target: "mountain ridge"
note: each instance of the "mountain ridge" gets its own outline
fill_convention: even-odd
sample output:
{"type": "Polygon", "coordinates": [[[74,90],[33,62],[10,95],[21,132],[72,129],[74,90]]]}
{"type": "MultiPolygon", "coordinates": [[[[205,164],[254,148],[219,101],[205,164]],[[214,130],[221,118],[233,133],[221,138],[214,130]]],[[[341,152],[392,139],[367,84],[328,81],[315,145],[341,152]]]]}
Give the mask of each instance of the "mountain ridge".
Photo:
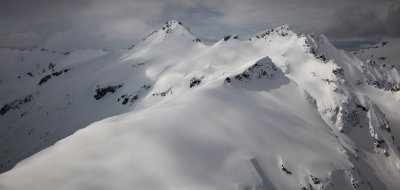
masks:
{"type": "MultiPolygon", "coordinates": [[[[169,38],[163,38],[163,34],[128,51],[95,54],[94,59],[70,64],[72,70],[59,76],[63,77],[75,72],[79,80],[85,79],[75,91],[83,90],[81,104],[96,110],[111,111],[103,116],[127,113],[96,122],[37,154],[23,161],[12,170],[0,175],[0,185],[9,189],[29,187],[33,189],[54,188],[62,186],[67,189],[82,188],[124,188],[166,189],[170,188],[201,189],[310,189],[314,188],[335,189],[392,189],[398,185],[399,157],[397,139],[400,133],[399,120],[396,115],[399,94],[395,87],[399,82],[398,70],[363,61],[346,52],[336,49],[325,36],[298,35],[284,26],[264,31],[249,40],[223,39],[210,46],[190,40],[182,40],[179,35],[169,38]],[[39,170],[50,172],[53,176],[36,176],[20,183],[18,176],[25,176],[39,170]],[[71,181],[71,175],[79,175],[78,179],[71,181]],[[150,183],[145,179],[151,179],[158,184],[150,183]],[[130,180],[124,180],[126,176],[132,176],[130,180]],[[99,169],[103,175],[96,175],[99,169]],[[65,159],[53,159],[60,156],[65,159]]],[[[56,84],[51,77],[44,85],[56,84]]],[[[174,27],[179,27],[179,23],[174,20],[174,27]]],[[[84,113],[89,115],[91,109],[86,109],[84,113]]],[[[55,72],[60,68],[56,62],[55,72]]]]}

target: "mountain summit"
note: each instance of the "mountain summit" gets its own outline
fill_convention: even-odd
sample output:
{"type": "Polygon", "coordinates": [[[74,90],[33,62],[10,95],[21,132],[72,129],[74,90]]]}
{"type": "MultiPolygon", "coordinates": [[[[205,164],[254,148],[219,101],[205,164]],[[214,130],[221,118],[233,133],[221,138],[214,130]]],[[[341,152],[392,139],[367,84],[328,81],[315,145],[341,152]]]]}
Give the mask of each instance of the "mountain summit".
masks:
{"type": "Polygon", "coordinates": [[[164,40],[168,38],[177,39],[186,39],[195,42],[200,42],[200,40],[195,37],[187,28],[183,26],[181,22],[173,20],[166,22],[159,30],[155,30],[144,39],[143,40],[142,44],[156,43],[164,40]]]}
{"type": "MultiPolygon", "coordinates": [[[[400,83],[399,68],[363,60],[349,53],[335,48],[324,35],[299,35],[284,26],[261,32],[249,40],[230,37],[209,46],[196,42],[195,37],[177,21],[170,21],[130,51],[79,51],[57,56],[48,63],[14,72],[16,76],[0,83],[3,104],[0,119],[2,125],[0,142],[2,167],[8,170],[17,162],[32,154],[29,158],[20,162],[11,170],[0,175],[0,188],[7,189],[230,189],[394,189],[400,186],[399,142],[400,134],[400,101],[400,83]],[[34,153],[49,146],[46,150],[34,153]]],[[[21,53],[23,61],[32,60],[40,52],[21,53]]]]}

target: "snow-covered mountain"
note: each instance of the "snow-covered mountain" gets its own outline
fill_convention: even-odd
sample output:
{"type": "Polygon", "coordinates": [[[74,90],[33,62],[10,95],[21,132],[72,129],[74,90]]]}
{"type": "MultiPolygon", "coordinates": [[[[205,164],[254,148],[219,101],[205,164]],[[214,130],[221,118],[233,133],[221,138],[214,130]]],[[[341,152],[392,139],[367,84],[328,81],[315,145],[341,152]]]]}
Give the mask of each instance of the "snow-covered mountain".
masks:
{"type": "Polygon", "coordinates": [[[84,50],[62,54],[38,50],[19,52],[7,49],[0,58],[10,60],[9,71],[3,70],[0,84],[2,107],[0,119],[2,126],[0,135],[1,161],[5,171],[20,160],[58,141],[55,145],[43,150],[20,162],[11,170],[0,175],[0,189],[361,189],[395,189],[400,186],[400,162],[399,158],[400,114],[400,77],[397,67],[371,63],[334,47],[325,36],[297,35],[286,25],[261,32],[250,39],[242,39],[236,35],[227,37],[210,46],[203,44],[177,21],[169,21],[159,30],[153,33],[129,50],[84,50]],[[71,136],[63,138],[80,129],[71,136]]]}
{"type": "Polygon", "coordinates": [[[393,38],[389,39],[384,39],[382,40],[378,43],[370,47],[361,49],[357,51],[351,52],[354,54],[360,57],[361,57],[362,60],[374,62],[380,64],[400,66],[400,38],[393,38]]]}
{"type": "MultiPolygon", "coordinates": [[[[127,59],[133,50],[81,50],[61,53],[50,51],[46,49],[37,49],[22,51],[10,49],[0,49],[0,125],[0,171],[4,172],[10,169],[19,161],[51,145],[79,129],[99,120],[130,111],[134,108],[137,100],[141,99],[149,93],[154,81],[146,75],[146,60],[140,59],[127,59]]],[[[182,52],[191,45],[185,41],[195,42],[199,41],[178,22],[174,21],[168,23],[161,29],[149,36],[135,48],[141,47],[150,49],[165,38],[176,38],[177,46],[182,52]]],[[[182,55],[176,55],[175,61],[182,55]]]]}

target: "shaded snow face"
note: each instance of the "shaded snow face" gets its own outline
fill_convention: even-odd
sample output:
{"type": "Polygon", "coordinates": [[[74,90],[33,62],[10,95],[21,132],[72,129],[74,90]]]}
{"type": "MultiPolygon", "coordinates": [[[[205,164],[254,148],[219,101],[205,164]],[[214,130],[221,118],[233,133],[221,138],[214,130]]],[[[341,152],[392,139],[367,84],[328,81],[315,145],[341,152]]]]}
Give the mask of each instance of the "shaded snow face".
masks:
{"type": "Polygon", "coordinates": [[[96,122],[18,164],[14,169],[0,175],[0,189],[108,189],[147,189],[322,189],[395,189],[399,184],[399,160],[397,139],[400,135],[399,102],[399,91],[393,90],[400,80],[397,68],[388,69],[361,60],[343,51],[338,50],[323,36],[298,36],[285,25],[274,29],[264,31],[247,40],[236,36],[227,37],[210,46],[202,44],[184,27],[177,21],[171,21],[128,51],[81,51],[58,55],[53,68],[46,68],[43,74],[5,79],[1,87],[14,90],[7,95],[7,105],[13,106],[0,119],[11,127],[2,134],[17,145],[5,144],[2,148],[8,151],[5,158],[24,158],[27,152],[34,152],[49,145],[91,122],[114,115],[123,114],[96,122]],[[31,101],[22,105],[13,99],[13,93],[32,94],[31,101]],[[21,85],[29,80],[34,81],[22,89],[16,89],[10,84],[20,80],[21,85]],[[18,118],[21,127],[11,124],[18,118]],[[48,75],[52,76],[39,85],[40,81],[48,75]],[[71,69],[66,73],[57,74],[64,69],[71,69]],[[27,133],[31,138],[21,140],[27,133]]]}

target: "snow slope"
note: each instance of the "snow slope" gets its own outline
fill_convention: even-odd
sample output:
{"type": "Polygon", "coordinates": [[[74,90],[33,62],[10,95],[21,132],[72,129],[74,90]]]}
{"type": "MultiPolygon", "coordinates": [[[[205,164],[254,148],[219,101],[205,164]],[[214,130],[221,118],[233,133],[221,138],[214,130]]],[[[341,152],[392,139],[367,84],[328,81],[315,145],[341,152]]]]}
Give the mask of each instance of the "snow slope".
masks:
{"type": "MultiPolygon", "coordinates": [[[[58,97],[55,90],[62,90],[72,84],[79,86],[68,88],[67,92],[74,91],[76,95],[69,100],[77,101],[76,108],[68,107],[61,115],[70,118],[61,122],[55,117],[57,125],[47,124],[43,118],[36,121],[54,127],[55,134],[66,135],[83,124],[107,116],[125,113],[96,122],[17,164],[12,170],[0,175],[0,189],[223,189],[396,189],[399,185],[400,174],[399,149],[397,140],[400,136],[399,75],[397,68],[371,64],[343,51],[335,49],[325,36],[297,35],[285,25],[262,32],[250,39],[241,39],[236,36],[228,36],[209,47],[201,43],[177,21],[170,21],[161,29],[155,32],[128,51],[104,52],[90,52],[97,55],[83,61],[68,61],[69,56],[62,58],[60,62],[72,67],[62,80],[54,81],[52,90],[43,90],[36,94],[44,99],[37,100],[37,104],[58,97]],[[98,91],[99,100],[93,97],[97,85],[104,87],[111,84],[115,85],[98,91]],[[103,96],[101,92],[116,90],[103,96]],[[82,119],[75,124],[68,120],[82,119]],[[57,123],[69,123],[62,127],[57,123]]],[[[2,88],[12,88],[11,83],[2,83],[2,88]]],[[[16,109],[6,115],[12,121],[11,115],[21,109],[16,109]]],[[[1,133],[13,138],[16,134],[1,133]]]]}
{"type": "MultiPolygon", "coordinates": [[[[53,144],[59,140],[96,121],[132,110],[138,100],[149,93],[154,80],[145,74],[148,62],[143,59],[126,59],[128,50],[80,50],[62,53],[54,52],[44,49],[37,49],[22,51],[7,49],[0,49],[0,125],[0,173],[9,170],[19,161],[53,144]]],[[[143,46],[151,48],[151,44],[162,40],[167,36],[174,39],[176,43],[165,46],[176,45],[182,49],[189,48],[186,40],[192,42],[194,37],[182,26],[176,22],[169,22],[154,35],[149,37],[142,42],[143,46]]],[[[166,60],[164,64],[170,64],[183,56],[177,54],[175,59],[166,60]]],[[[199,43],[193,42],[199,48],[205,46],[199,43]]]]}

